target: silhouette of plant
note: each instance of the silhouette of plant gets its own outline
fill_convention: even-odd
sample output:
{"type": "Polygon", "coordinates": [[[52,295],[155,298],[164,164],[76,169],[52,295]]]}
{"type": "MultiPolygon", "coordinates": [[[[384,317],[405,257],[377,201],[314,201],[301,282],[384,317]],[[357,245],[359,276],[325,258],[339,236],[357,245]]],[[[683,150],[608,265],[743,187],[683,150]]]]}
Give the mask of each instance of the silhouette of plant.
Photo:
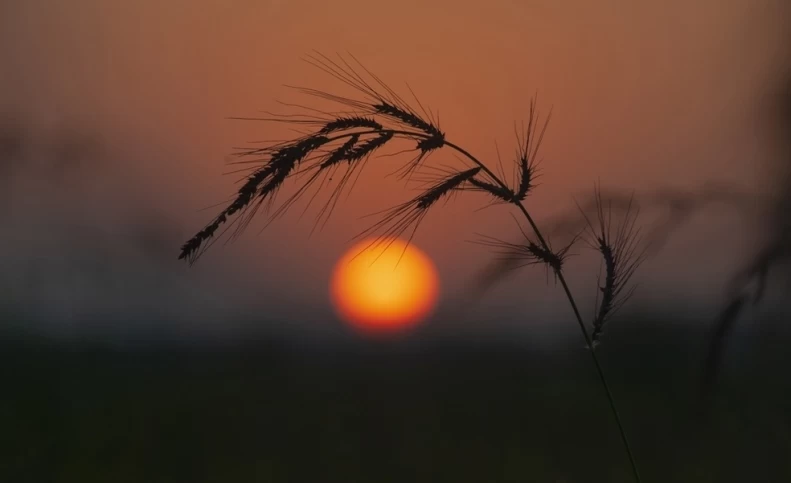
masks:
{"type": "MultiPolygon", "coordinates": [[[[741,268],[733,274],[727,284],[724,303],[715,315],[701,377],[701,395],[705,402],[709,399],[722,362],[724,346],[738,319],[744,312],[762,302],[771,275],[787,275],[788,262],[791,258],[791,225],[786,214],[791,200],[791,184],[787,166],[782,165],[773,194],[751,193],[715,183],[708,183],[697,189],[686,191],[666,188],[638,195],[612,190],[606,195],[608,207],[613,215],[617,214],[627,219],[636,199],[639,205],[663,213],[659,221],[648,227],[644,249],[636,258],[642,259],[644,255],[657,253],[672,236],[695,216],[707,209],[719,207],[762,222],[764,236],[757,248],[746,254],[741,268]]],[[[493,261],[479,274],[473,287],[474,295],[479,295],[506,277],[517,264],[513,258],[504,257],[493,261]]],[[[587,224],[574,213],[564,213],[547,222],[545,232],[554,235],[583,228],[587,224]]],[[[595,216],[600,210],[602,194],[598,193],[577,206],[587,216],[595,216]]],[[[630,269],[621,272],[626,279],[630,269]]]]}
{"type": "Polygon", "coordinates": [[[508,260],[519,266],[543,264],[562,287],[590,353],[616,422],[636,481],[641,481],[636,463],[605,375],[594,350],[606,322],[631,293],[626,284],[644,257],[635,223],[637,211],[628,210],[625,219],[615,219],[610,204],[606,204],[598,190],[596,220],[592,221],[580,210],[586,227],[560,249],[553,248],[523,203],[536,186],[537,168],[536,158],[549,120],[548,115],[539,131],[539,115],[535,99],[531,102],[527,127],[518,130],[513,179],[508,180],[499,160],[499,174],[459,145],[449,141],[436,116],[412,94],[419,109],[414,108],[352,56],[350,61],[340,56],[337,61],[318,53],[307,57],[307,62],[356,90],[361,98],[349,98],[314,89],[295,87],[299,92],[344,106],[347,110],[334,112],[302,107],[310,114],[253,118],[235,118],[276,121],[313,129],[290,141],[275,143],[263,148],[244,150],[237,156],[254,159],[240,162],[252,165],[248,176],[229,205],[211,222],[183,245],[179,258],[193,264],[227,229],[234,228],[231,237],[238,236],[262,208],[271,221],[280,216],[318,182],[312,201],[341,170],[340,178],[317,216],[316,226],[325,224],[343,192],[352,189],[372,154],[390,144],[407,143],[409,147],[390,155],[412,153],[410,160],[394,173],[401,179],[411,179],[419,173],[428,173],[426,191],[408,201],[379,214],[382,218],[358,236],[374,236],[373,244],[380,244],[404,235],[410,240],[430,209],[441,200],[466,191],[483,193],[494,203],[507,205],[516,209],[529,227],[530,234],[520,225],[525,240],[519,243],[508,243],[488,237],[482,243],[495,248],[508,260]],[[583,319],[565,278],[564,263],[573,245],[581,239],[601,255],[605,271],[594,318],[589,327],[583,319]],[[443,149],[452,150],[464,157],[465,167],[432,170],[425,164],[431,155],[443,149]],[[295,192],[279,207],[272,209],[279,190],[285,181],[292,178],[303,180],[295,192]],[[218,236],[217,231],[224,225],[225,229],[218,236]]]}

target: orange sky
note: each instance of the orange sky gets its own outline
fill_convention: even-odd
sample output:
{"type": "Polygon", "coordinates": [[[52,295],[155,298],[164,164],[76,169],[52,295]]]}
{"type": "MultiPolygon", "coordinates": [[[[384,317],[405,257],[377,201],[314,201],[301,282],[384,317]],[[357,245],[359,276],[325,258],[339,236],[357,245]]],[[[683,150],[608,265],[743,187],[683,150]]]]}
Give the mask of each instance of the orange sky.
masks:
{"type": "MultiPolygon", "coordinates": [[[[7,2],[0,9],[0,113],[29,127],[33,137],[65,127],[97,139],[103,150],[100,168],[90,168],[80,176],[74,194],[62,195],[59,203],[91,195],[94,220],[110,220],[123,204],[144,203],[183,238],[200,228],[214,212],[197,210],[223,200],[234,188],[234,176],[222,176],[230,147],[284,133],[271,125],[224,120],[225,116],[248,116],[277,108],[276,99],[302,101],[281,84],[307,85],[329,90],[338,85],[299,60],[313,48],[328,53],[349,51],[397,89],[406,81],[440,116],[448,138],[483,158],[493,160],[495,139],[504,153],[512,152],[512,121],[524,119],[530,96],[538,91],[540,106],[554,108],[553,120],[544,143],[543,183],[529,203],[537,217],[573,206],[571,197],[589,189],[597,178],[607,185],[648,189],[669,184],[690,187],[710,179],[737,181],[752,189],[764,182],[773,151],[764,132],[764,114],[779,62],[784,58],[777,0],[674,0],[663,2],[560,0],[509,1],[413,0],[393,4],[360,1],[215,0],[112,2],[101,0],[7,2]]],[[[225,264],[244,267],[229,280],[206,281],[207,287],[239,286],[259,303],[287,315],[327,311],[326,284],[331,268],[351,237],[368,225],[357,217],[385,208],[410,196],[397,181],[381,179],[391,167],[371,164],[366,181],[336,213],[326,230],[308,240],[312,219],[289,216],[260,235],[254,226],[238,244],[215,249],[186,276],[181,265],[168,266],[189,293],[190,275],[199,278],[225,264]]],[[[495,209],[471,214],[482,200],[466,195],[443,212],[430,213],[415,242],[437,261],[446,305],[489,256],[484,248],[462,242],[480,231],[506,237],[516,232],[506,210],[495,209]]],[[[522,302],[505,292],[485,303],[510,310],[522,302]]],[[[545,291],[543,271],[521,279],[545,291]]],[[[454,158],[435,155],[432,160],[452,162],[454,158]]],[[[35,216],[45,216],[53,210],[41,209],[35,216]]]]}

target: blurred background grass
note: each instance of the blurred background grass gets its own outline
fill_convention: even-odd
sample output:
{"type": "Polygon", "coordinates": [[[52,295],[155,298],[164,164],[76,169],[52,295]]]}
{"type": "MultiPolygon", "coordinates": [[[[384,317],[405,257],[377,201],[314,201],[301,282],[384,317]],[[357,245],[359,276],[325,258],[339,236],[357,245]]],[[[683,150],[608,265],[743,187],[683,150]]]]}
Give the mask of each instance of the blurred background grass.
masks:
{"type": "MultiPolygon", "coordinates": [[[[631,481],[625,455],[587,353],[579,340],[567,340],[545,351],[507,338],[478,340],[429,339],[383,342],[350,340],[312,344],[261,338],[223,345],[149,340],[122,347],[104,339],[58,340],[12,331],[2,336],[2,395],[0,399],[0,481],[9,482],[438,482],[561,482],[608,482],[631,481]]],[[[790,339],[779,315],[766,314],[737,330],[729,341],[722,373],[708,404],[700,399],[699,380],[708,339],[703,323],[631,314],[616,322],[599,350],[646,482],[776,482],[791,481],[791,357],[787,348],[790,339]]]]}

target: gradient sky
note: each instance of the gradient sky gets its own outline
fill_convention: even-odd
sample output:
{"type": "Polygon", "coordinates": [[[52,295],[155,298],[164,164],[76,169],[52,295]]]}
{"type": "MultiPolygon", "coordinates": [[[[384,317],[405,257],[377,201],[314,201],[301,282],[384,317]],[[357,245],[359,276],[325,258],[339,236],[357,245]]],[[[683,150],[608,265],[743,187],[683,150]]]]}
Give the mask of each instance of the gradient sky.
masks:
{"type": "MultiPolygon", "coordinates": [[[[322,232],[308,239],[312,218],[298,219],[296,211],[260,234],[254,225],[238,243],[216,247],[191,270],[175,260],[180,244],[215,214],[201,209],[227,199],[237,177],[223,175],[231,147],[284,135],[283,127],[224,119],[280,109],[275,101],[305,101],[282,84],[298,84],[330,90],[342,87],[299,59],[314,48],[328,54],[349,51],[391,85],[403,91],[405,82],[440,115],[447,137],[484,159],[495,160],[495,140],[505,154],[513,150],[513,121],[525,119],[530,96],[537,92],[541,108],[553,107],[553,119],[543,146],[543,179],[529,205],[539,219],[566,210],[599,179],[606,186],[647,190],[666,186],[692,188],[706,181],[736,182],[748,189],[762,189],[777,153],[768,115],[785,57],[779,0],[563,1],[403,1],[397,5],[357,0],[319,1],[196,0],[120,2],[38,0],[0,3],[0,157],[2,215],[8,233],[1,242],[6,311],[38,316],[41,322],[65,330],[95,327],[126,331],[169,323],[176,330],[196,332],[252,327],[294,327],[317,332],[337,330],[326,295],[330,270],[353,236],[369,224],[358,217],[408,198],[402,183],[381,176],[392,170],[387,164],[370,165],[365,179],[322,232]]],[[[444,289],[435,327],[459,330],[463,327],[503,326],[566,311],[542,270],[526,271],[513,284],[496,289],[464,317],[450,311],[455,298],[491,256],[484,248],[465,242],[481,232],[507,238],[518,233],[505,208],[473,212],[484,200],[473,194],[430,214],[414,241],[437,262],[444,289]]],[[[731,253],[751,240],[732,233],[735,221],[711,216],[642,268],[643,301],[719,294],[733,264],[731,253]]],[[[590,277],[571,283],[584,301],[594,294],[590,277]]],[[[436,154],[433,162],[455,160],[436,154]]]]}

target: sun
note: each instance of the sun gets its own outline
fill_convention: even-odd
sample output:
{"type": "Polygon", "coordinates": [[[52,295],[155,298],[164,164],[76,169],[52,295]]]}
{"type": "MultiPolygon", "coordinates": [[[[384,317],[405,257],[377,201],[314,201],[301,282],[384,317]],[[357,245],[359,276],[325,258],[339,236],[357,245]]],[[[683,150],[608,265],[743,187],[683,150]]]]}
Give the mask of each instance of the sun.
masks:
{"type": "Polygon", "coordinates": [[[379,243],[369,238],[350,248],[335,265],[330,284],[330,296],[337,313],[355,328],[368,333],[387,333],[405,330],[414,326],[426,318],[435,306],[439,289],[439,279],[434,265],[428,256],[412,244],[399,239],[389,240],[379,243]]]}

